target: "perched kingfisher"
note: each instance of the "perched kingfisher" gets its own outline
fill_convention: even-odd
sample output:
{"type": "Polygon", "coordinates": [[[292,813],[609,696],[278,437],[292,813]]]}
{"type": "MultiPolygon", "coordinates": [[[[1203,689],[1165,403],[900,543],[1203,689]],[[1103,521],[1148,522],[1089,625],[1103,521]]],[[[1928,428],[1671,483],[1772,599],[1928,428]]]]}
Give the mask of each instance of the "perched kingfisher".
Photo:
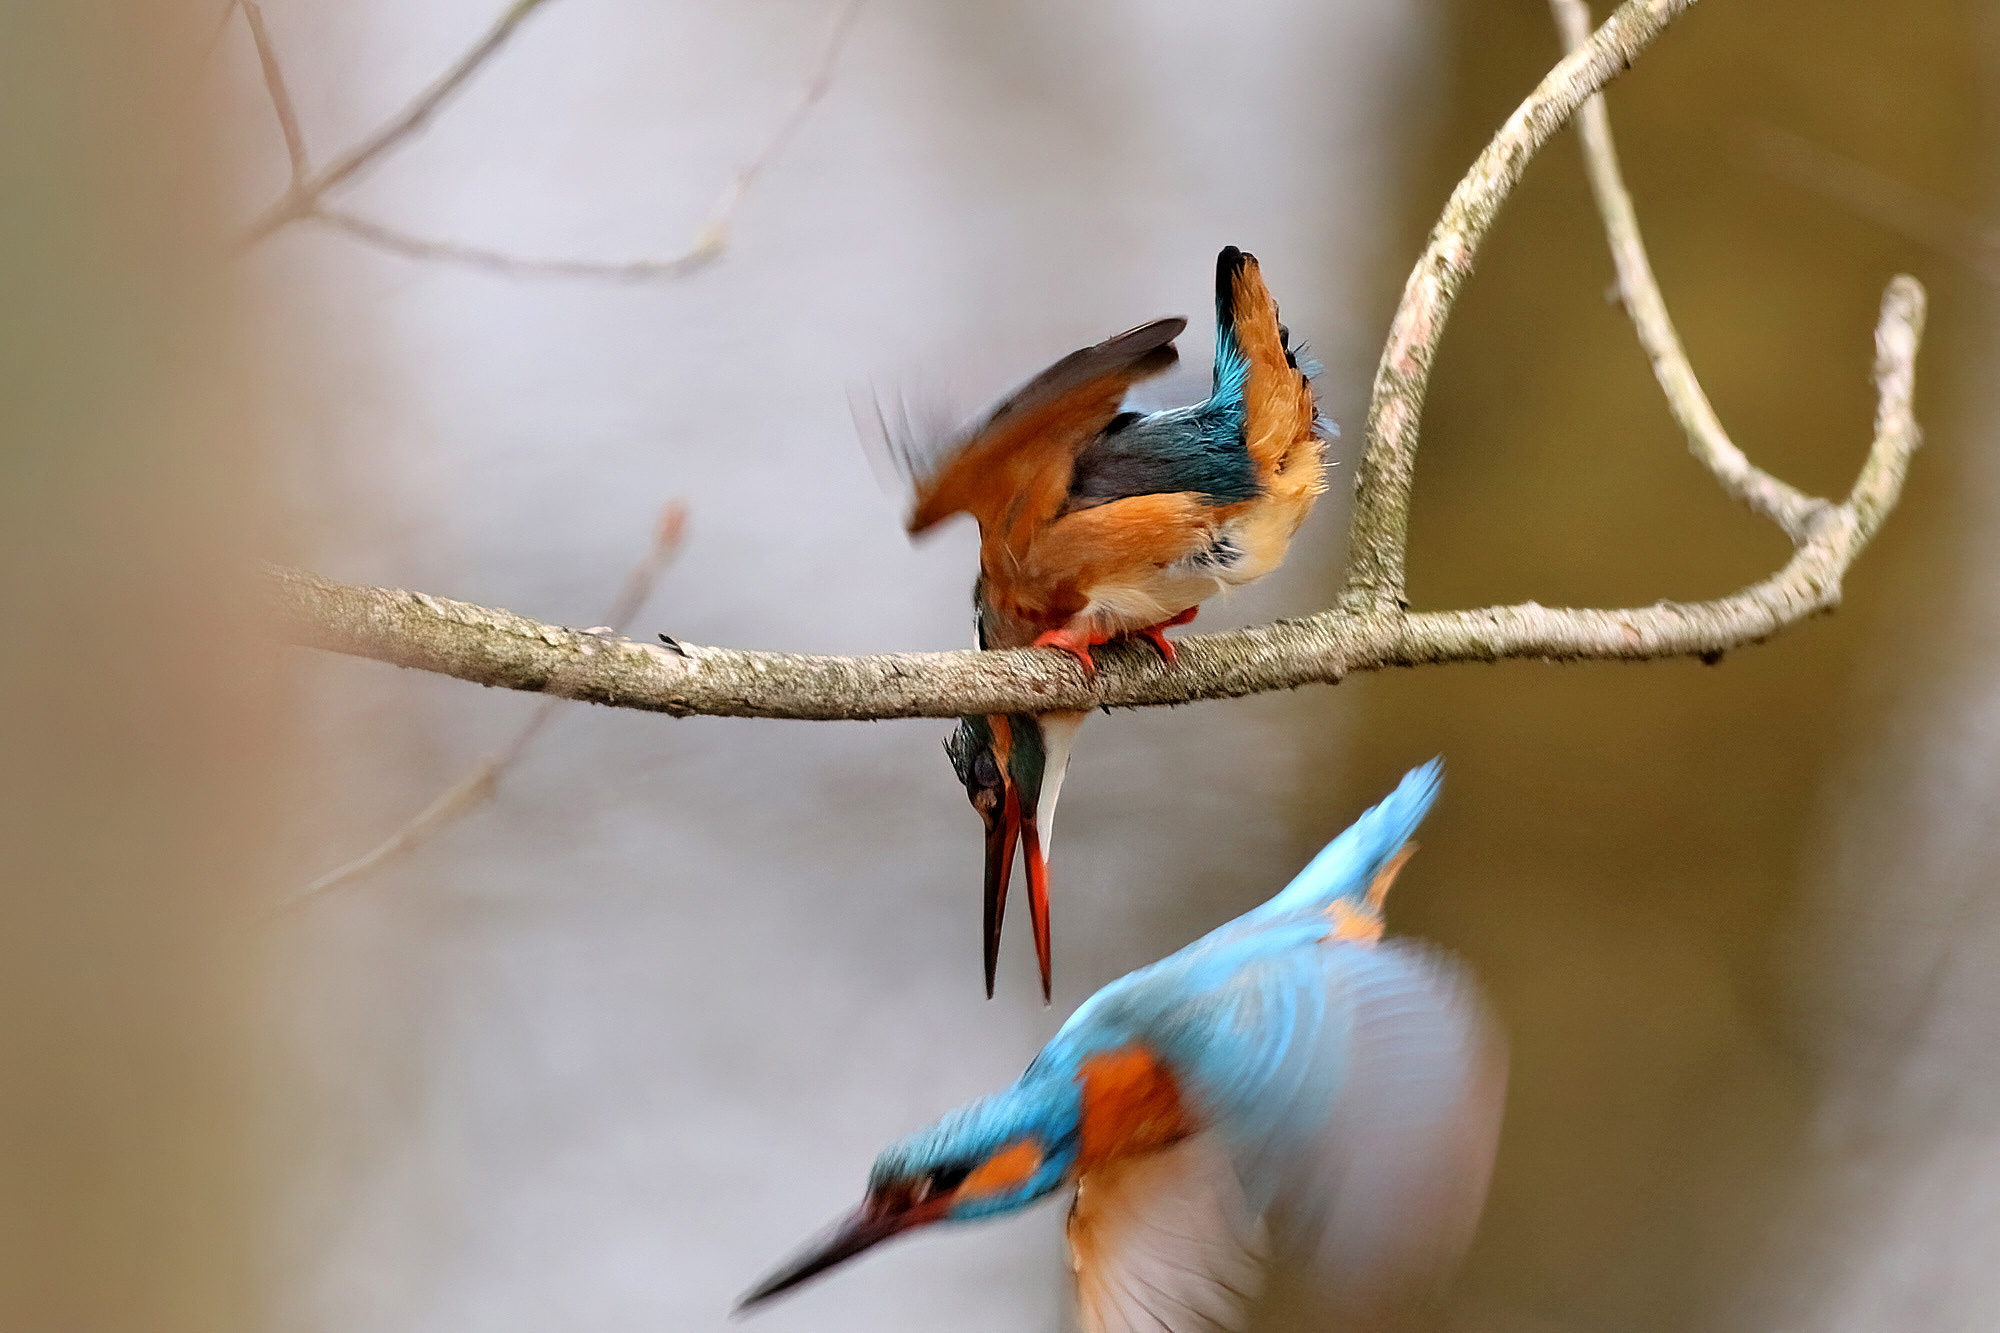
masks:
{"type": "Polygon", "coordinates": [[[1503,1044],[1469,976],[1442,954],[1410,941],[1383,942],[1382,902],[1439,787],[1441,765],[1433,759],[1334,840],[1277,896],[1171,956],[1109,984],[1079,1008],[1012,1087],[952,1112],[878,1156],[861,1207],[743,1298],[739,1311],[785,1291],[889,1238],[935,1222],[976,1220],[1014,1212],[1073,1184],[1067,1239],[1084,1326],[1090,1333],[1212,1333],[1241,1328],[1269,1264],[1285,1264],[1326,1312],[1364,1323],[1430,1291],[1468,1241],[1482,1203],[1497,1136],[1506,1069],[1503,1044]]]}
{"type": "MultiPolygon", "coordinates": [[[[956,513],[972,513],[981,532],[980,572],[974,591],[977,642],[982,649],[1048,645],[1073,656],[1087,677],[1095,674],[1091,648],[1127,635],[1144,638],[1173,666],[1177,655],[1164,630],[1193,620],[1200,602],[1226,588],[1248,583],[1277,567],[1324,485],[1324,436],[1330,432],[1254,257],[1230,246],[1218,256],[1215,289],[1217,338],[1211,395],[1200,404],[1147,414],[1121,410],[1130,387],[1173,366],[1185,318],[1160,319],[1065,357],[1018,390],[979,424],[948,440],[919,477],[908,531],[918,535],[956,513]]],[[[991,998],[1015,846],[1021,847],[1044,1000],[1051,998],[1051,963],[1046,859],[1055,807],[1081,713],[963,718],[946,749],[985,827],[984,983],[991,998]]]]}

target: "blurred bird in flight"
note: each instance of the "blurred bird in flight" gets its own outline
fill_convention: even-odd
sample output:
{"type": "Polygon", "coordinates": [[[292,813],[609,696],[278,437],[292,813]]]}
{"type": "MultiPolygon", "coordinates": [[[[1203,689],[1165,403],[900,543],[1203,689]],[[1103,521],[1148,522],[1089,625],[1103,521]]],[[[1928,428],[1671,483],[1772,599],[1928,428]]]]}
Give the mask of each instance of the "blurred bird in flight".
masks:
{"type": "MultiPolygon", "coordinates": [[[[1174,366],[1185,318],[1161,319],[1067,356],[1018,390],[979,424],[949,439],[925,462],[905,443],[897,448],[905,469],[918,479],[908,530],[916,536],[959,512],[974,515],[981,533],[980,571],[974,590],[976,637],[981,649],[1047,646],[1072,655],[1088,678],[1096,672],[1090,649],[1123,636],[1146,639],[1172,668],[1177,653],[1163,631],[1192,620],[1200,603],[1223,589],[1253,581],[1277,567],[1324,485],[1324,435],[1329,431],[1254,257],[1230,246],[1219,253],[1216,272],[1217,339],[1211,395],[1200,404],[1147,414],[1121,410],[1131,387],[1174,366]]],[[[1015,847],[1021,848],[1044,1000],[1051,998],[1047,857],[1054,812],[1081,712],[966,717],[946,744],[954,768],[985,823],[984,958],[986,992],[991,998],[1015,847]]]]}
{"type": "Polygon", "coordinates": [[[1441,765],[1433,759],[1334,840],[1279,895],[1171,956],[1108,985],[1076,1011],[1015,1084],[891,1145],[876,1159],[861,1207],[745,1297],[738,1310],[771,1298],[892,1237],[930,1224],[1006,1215],[1074,1185],[1067,1235],[1083,1326],[1090,1333],[1209,1333],[1241,1329],[1267,1271],[1281,1265],[1334,1327],[1364,1326],[1431,1292],[1467,1243],[1482,1204],[1497,1135],[1505,1074],[1504,1047],[1470,979],[1445,956],[1411,941],[1382,942],[1382,902],[1439,787],[1441,765]]]}

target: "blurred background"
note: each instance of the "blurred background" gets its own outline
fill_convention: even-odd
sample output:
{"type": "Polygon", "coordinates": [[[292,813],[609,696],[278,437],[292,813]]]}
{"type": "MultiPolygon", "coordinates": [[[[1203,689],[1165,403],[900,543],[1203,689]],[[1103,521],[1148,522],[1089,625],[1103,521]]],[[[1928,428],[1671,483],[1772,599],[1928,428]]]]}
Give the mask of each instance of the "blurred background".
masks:
{"type": "MultiPolygon", "coordinates": [[[[1542,0],[1249,0],[1241,5],[868,0],[833,50],[837,0],[546,0],[438,117],[328,198],[412,235],[518,255],[620,260],[684,252],[739,169],[760,161],[716,262],[646,281],[518,274],[399,254],[307,219],[231,243],[287,186],[287,155],[242,10],[78,0],[10,15],[0,53],[6,556],[6,929],[0,932],[0,1311],[11,1328],[436,1332],[719,1327],[749,1281],[853,1200],[881,1143],[1012,1077],[1082,997],[1264,898],[1406,767],[1442,752],[1449,786],[1391,906],[1391,925],[1459,951],[1486,981],[1514,1043],[1508,1117],[1487,1218],[1443,1323],[1466,1331],[1987,1329],[2000,1299],[2000,710],[2000,496],[1991,215],[1995,16],[1966,1],[1707,0],[1611,90],[1611,116],[1666,296],[1720,415],[1752,458],[1811,491],[1844,493],[1871,434],[1870,333],[1884,282],[1911,270],[1932,294],[1918,405],[1927,433],[1903,505],[1851,574],[1842,611],[1710,665],[1511,665],[1399,672],[1281,696],[1094,718],[1083,735],[1056,844],[1057,1003],[1039,1006],[1026,938],[1010,938],[995,1002],[978,987],[978,826],[938,747],[949,724],[685,720],[564,704],[483,805],[382,869],[295,902],[307,884],[378,843],[520,732],[537,699],[270,644],[251,619],[257,559],[596,625],[671,501],[687,505],[686,535],[633,635],[828,653],[965,646],[973,533],[908,545],[849,412],[875,390],[963,416],[1067,350],[1160,314],[1192,316],[1181,367],[1148,402],[1191,401],[1206,386],[1213,252],[1250,248],[1318,360],[1341,470],[1283,571],[1202,615],[1204,630],[1318,609],[1340,582],[1344,510],[1375,355],[1406,272],[1452,182],[1559,52],[1542,0]],[[829,55],[825,95],[767,152],[829,55]]],[[[1732,506],[1687,454],[1627,325],[1571,138],[1546,150],[1502,216],[1445,342],[1426,415],[1410,566],[1414,605],[1633,604],[1725,594],[1782,563],[1783,538],[1732,506]]],[[[1060,1208],[897,1246],[756,1317],[763,1330],[1065,1327],[1060,1208]]],[[[497,0],[269,2],[261,10],[316,165],[363,140],[489,30],[497,0]]]]}

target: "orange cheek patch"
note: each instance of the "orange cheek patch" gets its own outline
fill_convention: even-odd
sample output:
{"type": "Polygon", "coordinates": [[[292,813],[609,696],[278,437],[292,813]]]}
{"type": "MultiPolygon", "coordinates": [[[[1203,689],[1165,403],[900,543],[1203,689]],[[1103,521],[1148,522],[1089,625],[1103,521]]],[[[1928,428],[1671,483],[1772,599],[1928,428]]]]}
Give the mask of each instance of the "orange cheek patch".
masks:
{"type": "Polygon", "coordinates": [[[1119,1158],[1139,1155],[1165,1147],[1191,1134],[1198,1128],[1179,1095],[1177,1084],[1169,1070],[1141,1046],[1129,1046],[1094,1056],[1084,1063],[1077,1077],[1083,1091],[1078,1171],[1089,1172],[1119,1158]]]}
{"type": "Polygon", "coordinates": [[[1030,1140],[1021,1140],[997,1152],[969,1174],[960,1187],[960,1193],[985,1194],[1007,1191],[1026,1183],[1041,1168],[1043,1156],[1038,1146],[1030,1140]]]}

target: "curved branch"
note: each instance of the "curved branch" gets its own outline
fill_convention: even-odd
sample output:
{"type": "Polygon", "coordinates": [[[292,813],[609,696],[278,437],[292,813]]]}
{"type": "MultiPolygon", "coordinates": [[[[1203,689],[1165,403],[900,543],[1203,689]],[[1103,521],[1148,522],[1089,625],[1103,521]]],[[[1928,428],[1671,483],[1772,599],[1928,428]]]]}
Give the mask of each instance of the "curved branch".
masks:
{"type": "MultiPolygon", "coordinates": [[[[1167,671],[1149,650],[1113,647],[1090,683],[1066,656],[1030,649],[835,658],[629,641],[610,634],[541,624],[510,613],[403,591],[346,585],[301,571],[271,571],[282,631],[293,642],[498,686],[603,704],[671,713],[825,720],[856,720],[1177,704],[1338,681],[1349,673],[1389,667],[1510,659],[1639,661],[1690,655],[1709,660],[1839,604],[1843,577],[1894,505],[1920,434],[1913,415],[1914,366],[1926,308],[1923,289],[1906,275],[1888,284],[1876,333],[1877,410],[1874,441],[1850,495],[1840,504],[1805,497],[1814,519],[1799,524],[1792,559],[1773,576],[1722,599],[1617,610],[1547,608],[1535,604],[1412,614],[1402,608],[1403,553],[1417,425],[1431,361],[1474,249],[1529,158],[1569,116],[1693,0],[1630,0],[1586,44],[1562,62],[1510,118],[1455,192],[1408,284],[1378,372],[1351,537],[1354,571],[1338,606],[1313,616],[1179,642],[1180,668],[1167,671]]],[[[1650,268],[1632,271],[1629,287],[1650,287],[1650,268]]]]}
{"type": "MultiPolygon", "coordinates": [[[[1603,96],[1592,96],[1579,113],[1578,130],[1584,149],[1586,172],[1605,226],[1619,284],[1619,293],[1673,414],[1687,436],[1691,450],[1733,499],[1778,525],[1796,545],[1827,512],[1828,502],[1809,496],[1751,464],[1724,429],[1693,370],[1665,304],[1641,236],[1633,203],[1622,178],[1603,96]]],[[[1573,52],[1589,39],[1590,15],[1584,0],[1550,0],[1565,45],[1573,52]]]]}
{"type": "Polygon", "coordinates": [[[1532,158],[1583,104],[1629,65],[1693,0],[1627,0],[1583,46],[1558,63],[1506,121],[1452,193],[1422,255],[1406,283],[1372,387],[1350,531],[1349,576],[1339,602],[1349,610],[1392,609],[1405,605],[1405,555],[1410,500],[1421,413],[1432,366],[1457,294],[1470,274],[1479,246],[1532,158]]]}

